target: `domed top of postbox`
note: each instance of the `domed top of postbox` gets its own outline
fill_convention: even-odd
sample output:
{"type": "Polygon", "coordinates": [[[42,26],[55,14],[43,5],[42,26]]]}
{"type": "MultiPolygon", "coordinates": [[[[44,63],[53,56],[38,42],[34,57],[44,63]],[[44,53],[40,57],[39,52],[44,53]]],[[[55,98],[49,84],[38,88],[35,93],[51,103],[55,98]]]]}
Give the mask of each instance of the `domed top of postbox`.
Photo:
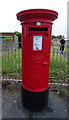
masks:
{"type": "Polygon", "coordinates": [[[22,22],[20,23],[29,22],[34,22],[39,21],[46,22],[50,22],[50,23],[56,19],[57,19],[58,15],[59,14],[55,11],[47,9],[28,9],[30,10],[25,10],[18,13],[17,12],[17,16],[16,14],[18,20],[22,22]]]}

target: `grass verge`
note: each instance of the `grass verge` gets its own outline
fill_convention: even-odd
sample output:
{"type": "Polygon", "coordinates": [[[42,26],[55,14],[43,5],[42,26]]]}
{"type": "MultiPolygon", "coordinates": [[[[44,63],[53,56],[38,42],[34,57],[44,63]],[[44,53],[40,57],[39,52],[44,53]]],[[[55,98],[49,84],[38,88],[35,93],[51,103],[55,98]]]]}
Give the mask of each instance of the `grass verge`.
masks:
{"type": "MultiPolygon", "coordinates": [[[[2,55],[2,72],[3,74],[7,74],[7,72],[9,76],[19,76],[19,73],[21,73],[22,69],[21,70],[22,66],[22,61],[21,63],[22,59],[21,50],[13,50],[13,51],[5,53],[2,55]]],[[[51,51],[50,62],[50,78],[59,79],[59,78],[66,79],[67,75],[68,77],[67,70],[67,60],[61,55],[57,53],[52,53],[51,51]]]]}

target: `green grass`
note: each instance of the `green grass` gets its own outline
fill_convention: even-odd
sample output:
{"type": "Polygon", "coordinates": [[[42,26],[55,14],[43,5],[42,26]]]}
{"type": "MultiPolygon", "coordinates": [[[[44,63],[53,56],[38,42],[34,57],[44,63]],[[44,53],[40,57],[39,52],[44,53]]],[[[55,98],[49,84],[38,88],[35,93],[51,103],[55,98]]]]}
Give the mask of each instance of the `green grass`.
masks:
{"type": "MultiPolygon", "coordinates": [[[[0,74],[2,70],[2,73],[9,76],[10,77],[21,79],[22,78],[18,78],[21,76],[22,68],[21,70],[22,66],[22,64],[21,60],[22,62],[22,57],[21,52],[23,51],[19,50],[12,50],[14,51],[4,53],[1,57],[0,55],[0,74]],[[2,69],[1,70],[1,65],[2,65],[2,69]],[[1,63],[2,61],[2,64],[1,63]]],[[[68,72],[67,69],[67,61],[68,63],[67,59],[66,59],[60,54],[51,52],[50,59],[50,79],[51,77],[50,83],[52,79],[53,80],[54,80],[55,83],[58,79],[58,82],[60,78],[61,79],[61,83],[66,83],[67,77],[69,78],[68,72]]],[[[61,85],[62,86],[58,86],[57,91],[61,97],[66,96],[67,92],[66,88],[65,88],[61,85]]],[[[58,45],[57,47],[54,48],[57,49],[58,49],[58,45]]]]}
{"type": "Polygon", "coordinates": [[[53,78],[57,79],[61,77],[63,77],[65,79],[67,76],[67,61],[68,63],[67,59],[65,59],[62,55],[55,53],[51,53],[50,60],[50,77],[55,77],[53,78]]]}
{"type": "Polygon", "coordinates": [[[58,86],[57,90],[58,94],[62,97],[67,96],[67,88],[66,87],[61,85],[62,86],[58,86]]]}
{"type": "Polygon", "coordinates": [[[58,45],[54,45],[52,48],[56,50],[60,50],[60,46],[58,45]]]}
{"type": "Polygon", "coordinates": [[[65,51],[69,52],[69,47],[65,47],[64,51],[65,51]]]}
{"type": "MultiPolygon", "coordinates": [[[[54,45],[52,48],[55,50],[60,50],[60,46],[58,45],[54,45]]],[[[64,49],[65,52],[69,52],[69,47],[66,46],[64,49]]]]}
{"type": "MultiPolygon", "coordinates": [[[[6,74],[7,72],[9,75],[10,76],[15,76],[19,75],[20,72],[21,74],[22,68],[21,70],[22,66],[22,62],[20,61],[22,61],[21,50],[15,50],[11,52],[4,53],[2,57],[2,73],[6,74]]],[[[67,75],[67,61],[64,57],[59,54],[55,53],[51,53],[50,62],[50,75],[51,79],[53,76],[56,80],[57,79],[61,77],[63,77],[65,79],[67,75]]]]}
{"type": "Polygon", "coordinates": [[[3,54],[2,59],[2,73],[11,73],[15,72],[18,73],[22,71],[21,68],[22,65],[21,60],[21,56],[22,58],[21,54],[21,50],[13,50],[15,51],[8,52],[3,54]]]}

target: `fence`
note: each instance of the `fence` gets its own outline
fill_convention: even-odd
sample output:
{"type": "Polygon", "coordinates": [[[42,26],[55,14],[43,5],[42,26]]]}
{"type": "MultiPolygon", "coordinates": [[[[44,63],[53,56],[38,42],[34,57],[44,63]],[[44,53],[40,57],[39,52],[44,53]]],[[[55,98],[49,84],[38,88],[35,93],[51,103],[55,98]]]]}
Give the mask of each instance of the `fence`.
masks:
{"type": "MultiPolygon", "coordinates": [[[[2,43],[4,44],[0,44],[1,47],[2,45],[0,53],[0,62],[2,62],[1,66],[2,65],[1,67],[0,65],[0,73],[2,73],[1,79],[4,80],[19,81],[23,80],[22,79],[22,54],[21,55],[22,51],[20,47],[19,47],[21,43],[13,43],[15,44],[9,43],[2,43]]],[[[65,46],[63,55],[60,51],[60,45],[51,45],[51,49],[50,62],[50,75],[49,77],[50,83],[54,83],[65,84],[67,83],[67,79],[69,78],[68,74],[67,63],[68,65],[69,53],[69,48],[66,44],[65,46]]]]}

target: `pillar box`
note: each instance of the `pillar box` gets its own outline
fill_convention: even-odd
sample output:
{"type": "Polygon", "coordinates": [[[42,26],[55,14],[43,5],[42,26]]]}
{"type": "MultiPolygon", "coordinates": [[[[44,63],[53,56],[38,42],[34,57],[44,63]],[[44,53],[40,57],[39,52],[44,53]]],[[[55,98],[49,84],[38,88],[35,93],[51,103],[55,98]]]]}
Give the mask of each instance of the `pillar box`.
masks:
{"type": "Polygon", "coordinates": [[[25,108],[30,110],[33,111],[38,111],[42,110],[48,105],[48,101],[49,85],[49,76],[50,58],[50,53],[51,41],[52,23],[56,18],[57,20],[58,13],[52,10],[44,9],[29,9],[31,10],[26,10],[22,11],[17,14],[17,19],[21,22],[22,28],[22,76],[21,93],[21,99],[22,103],[25,108]]]}

